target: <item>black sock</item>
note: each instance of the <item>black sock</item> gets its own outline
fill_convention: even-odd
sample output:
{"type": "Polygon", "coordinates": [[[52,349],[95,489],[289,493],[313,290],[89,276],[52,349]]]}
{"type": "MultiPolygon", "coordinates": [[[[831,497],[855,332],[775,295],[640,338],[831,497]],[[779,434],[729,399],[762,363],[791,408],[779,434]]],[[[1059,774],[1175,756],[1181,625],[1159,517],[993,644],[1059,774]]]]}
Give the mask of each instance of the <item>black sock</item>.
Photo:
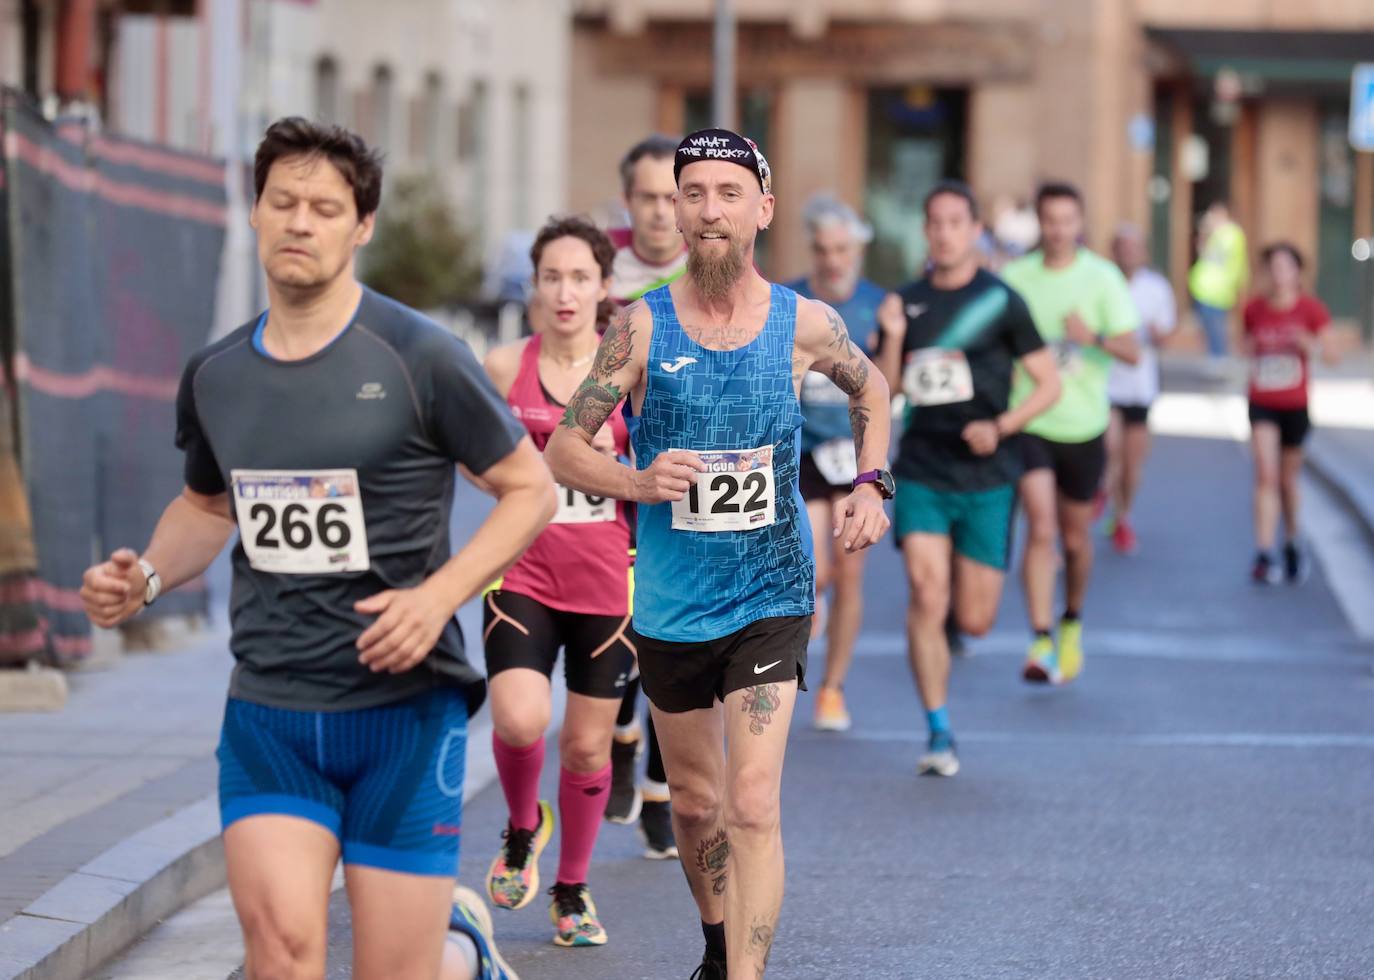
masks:
{"type": "Polygon", "coordinates": [[[616,721],[616,725],[623,728],[632,724],[636,718],[640,685],[640,680],[637,676],[627,683],[626,689],[616,721]]]}
{"type": "Polygon", "coordinates": [[[646,769],[646,776],[651,781],[663,784],[667,783],[666,773],[651,713],[650,712],[647,721],[648,754],[646,769]]]}
{"type": "Polygon", "coordinates": [[[1078,610],[1074,609],[1066,608],[1062,617],[1062,621],[1067,622],[1076,622],[1080,619],[1078,610]]]}
{"type": "Polygon", "coordinates": [[[726,940],[725,925],[723,921],[715,924],[709,924],[703,921],[701,927],[705,938],[707,951],[711,958],[723,962],[727,960],[726,949],[726,940]]]}
{"type": "Polygon", "coordinates": [[[1042,638],[1051,638],[1051,630],[1047,629],[1038,629],[1034,631],[1034,635],[1037,639],[1042,638]]]}

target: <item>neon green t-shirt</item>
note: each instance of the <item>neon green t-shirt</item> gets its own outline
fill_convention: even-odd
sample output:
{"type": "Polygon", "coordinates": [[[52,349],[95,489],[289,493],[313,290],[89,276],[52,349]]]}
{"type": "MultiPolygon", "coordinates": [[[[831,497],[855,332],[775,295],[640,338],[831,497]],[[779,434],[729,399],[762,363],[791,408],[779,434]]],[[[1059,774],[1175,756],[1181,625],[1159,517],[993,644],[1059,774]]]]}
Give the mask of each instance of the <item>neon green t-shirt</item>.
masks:
{"type": "MultiPolygon", "coordinates": [[[[1112,356],[1096,347],[1081,347],[1066,340],[1064,321],[1075,310],[1092,331],[1110,338],[1138,330],[1139,317],[1132,300],[1127,281],[1114,263],[1086,249],[1080,249],[1071,265],[1058,269],[1045,268],[1042,253],[1038,250],[1009,263],[1000,274],[1026,300],[1039,333],[1057,357],[1062,387],[1059,402],[1026,425],[1026,431],[1054,442],[1083,443],[1105,433],[1110,413],[1106,390],[1112,356]]],[[[1034,388],[1029,375],[1018,364],[1013,384],[1012,405],[1020,405],[1034,388]]]]}
{"type": "Polygon", "coordinates": [[[1228,310],[1235,306],[1248,278],[1246,236],[1237,224],[1228,221],[1210,234],[1197,261],[1190,271],[1189,282],[1190,293],[1197,301],[1221,309],[1228,310]]]}

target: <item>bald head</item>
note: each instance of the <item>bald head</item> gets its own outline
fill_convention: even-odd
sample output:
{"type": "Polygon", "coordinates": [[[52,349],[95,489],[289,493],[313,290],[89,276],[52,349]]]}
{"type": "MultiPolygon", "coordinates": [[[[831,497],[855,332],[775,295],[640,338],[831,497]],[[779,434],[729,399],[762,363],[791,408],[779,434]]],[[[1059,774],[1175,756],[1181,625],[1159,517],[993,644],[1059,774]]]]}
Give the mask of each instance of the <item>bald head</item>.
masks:
{"type": "Polygon", "coordinates": [[[1116,228],[1112,241],[1112,255],[1114,260],[1128,278],[1141,268],[1148,264],[1147,243],[1143,233],[1135,224],[1123,223],[1116,228]]]}

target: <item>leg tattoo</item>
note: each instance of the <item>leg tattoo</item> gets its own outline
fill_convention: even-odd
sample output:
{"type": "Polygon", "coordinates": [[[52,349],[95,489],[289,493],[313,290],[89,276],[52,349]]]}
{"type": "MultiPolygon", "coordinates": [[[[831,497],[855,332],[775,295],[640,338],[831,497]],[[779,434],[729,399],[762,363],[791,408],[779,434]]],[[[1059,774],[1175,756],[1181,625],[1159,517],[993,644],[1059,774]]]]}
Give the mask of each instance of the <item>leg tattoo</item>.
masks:
{"type": "Polygon", "coordinates": [[[756,735],[764,734],[766,727],[771,723],[774,714],[781,706],[778,684],[767,684],[744,689],[742,710],[750,716],[750,732],[756,735]]]}
{"type": "Polygon", "coordinates": [[[755,919],[751,928],[748,949],[756,958],[756,974],[759,979],[763,977],[768,963],[774,938],[774,929],[765,919],[755,919]]]}
{"type": "Polygon", "coordinates": [[[696,865],[699,871],[712,878],[712,893],[718,897],[724,893],[728,878],[728,866],[730,854],[730,848],[725,829],[721,828],[716,834],[699,842],[696,853],[696,865]]]}

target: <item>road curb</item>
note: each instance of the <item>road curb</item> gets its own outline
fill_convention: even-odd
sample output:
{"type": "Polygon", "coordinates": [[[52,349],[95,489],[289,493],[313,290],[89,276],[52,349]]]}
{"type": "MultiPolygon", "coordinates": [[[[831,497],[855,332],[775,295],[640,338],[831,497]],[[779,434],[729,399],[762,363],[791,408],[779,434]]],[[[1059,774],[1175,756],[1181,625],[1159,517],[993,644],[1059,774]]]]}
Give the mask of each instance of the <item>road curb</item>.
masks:
{"type": "Polygon", "coordinates": [[[68,980],[85,976],[175,911],[225,885],[225,874],[216,797],[208,796],[122,841],[71,874],[0,927],[0,980],[68,980]]]}
{"type": "Polygon", "coordinates": [[[1337,501],[1360,525],[1368,542],[1374,547],[1374,493],[1336,451],[1324,445],[1318,432],[1310,442],[1305,453],[1305,469],[1310,473],[1335,497],[1337,501]]]}

